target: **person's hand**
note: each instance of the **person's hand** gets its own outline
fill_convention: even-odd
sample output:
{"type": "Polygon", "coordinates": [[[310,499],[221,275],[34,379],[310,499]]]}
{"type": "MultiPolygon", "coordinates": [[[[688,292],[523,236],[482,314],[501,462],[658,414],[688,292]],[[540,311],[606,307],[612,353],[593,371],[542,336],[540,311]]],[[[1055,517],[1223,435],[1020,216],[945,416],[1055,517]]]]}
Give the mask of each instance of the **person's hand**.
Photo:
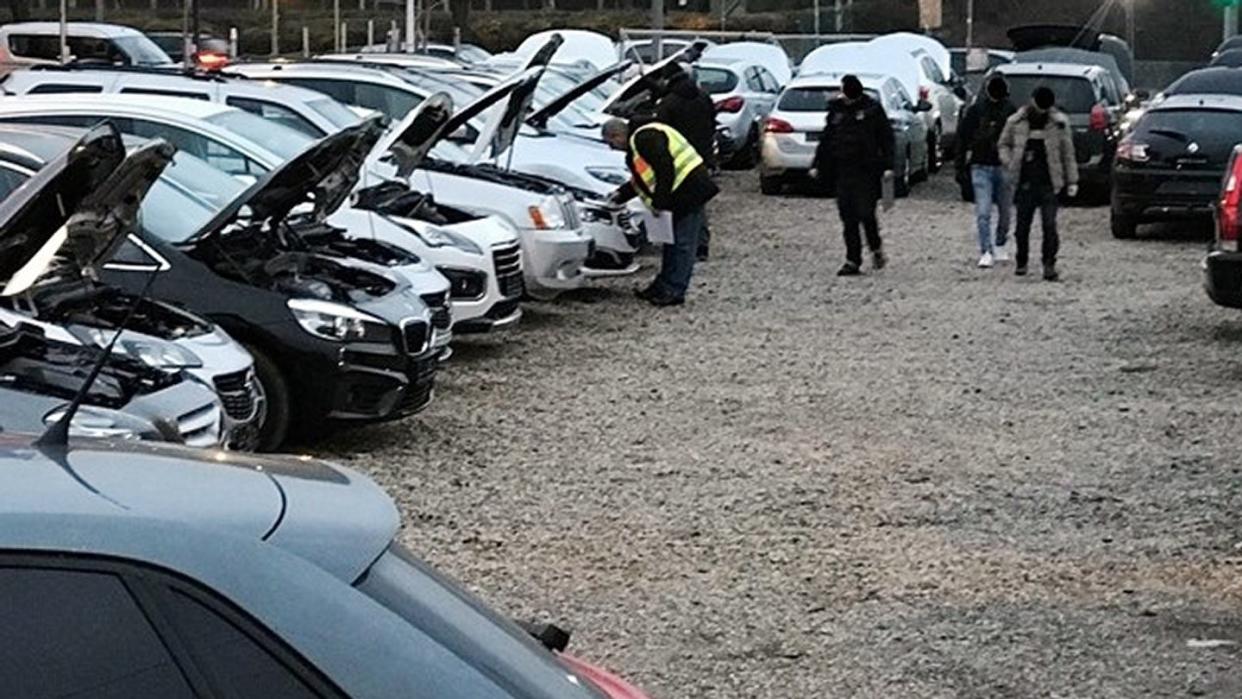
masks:
{"type": "Polygon", "coordinates": [[[883,174],[884,179],[893,179],[895,176],[895,172],[890,169],[886,169],[883,174]]]}
{"type": "Polygon", "coordinates": [[[809,169],[808,174],[811,179],[819,179],[819,172],[817,168],[813,167],[809,169]]]}
{"type": "Polygon", "coordinates": [[[1076,198],[1078,194],[1079,189],[1077,184],[1069,184],[1066,189],[1066,193],[1069,198],[1076,198]]]}

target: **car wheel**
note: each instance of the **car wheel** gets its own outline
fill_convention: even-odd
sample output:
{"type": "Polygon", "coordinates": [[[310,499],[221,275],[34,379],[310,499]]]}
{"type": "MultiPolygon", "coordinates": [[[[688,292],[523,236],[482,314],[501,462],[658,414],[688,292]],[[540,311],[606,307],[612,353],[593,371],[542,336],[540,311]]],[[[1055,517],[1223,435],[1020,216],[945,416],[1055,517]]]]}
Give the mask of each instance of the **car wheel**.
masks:
{"type": "Polygon", "coordinates": [[[779,178],[775,177],[760,175],[759,180],[761,194],[770,195],[777,195],[781,193],[783,189],[783,183],[779,178]]]}
{"type": "Polygon", "coordinates": [[[751,130],[746,141],[736,154],[730,164],[733,168],[740,169],[751,169],[759,160],[760,138],[758,126],[752,126],[751,130]]]}
{"type": "Polygon", "coordinates": [[[941,128],[938,123],[928,137],[928,171],[933,174],[938,173],[941,169],[943,161],[943,155],[940,151],[941,145],[941,141],[940,132],[941,128]]]}
{"type": "Polygon", "coordinates": [[[257,451],[275,451],[284,443],[288,436],[291,422],[291,396],[286,381],[276,364],[262,351],[250,344],[245,347],[253,356],[256,375],[264,395],[266,410],[259,428],[259,434],[256,446],[257,451]]]}
{"type": "Polygon", "coordinates": [[[1137,231],[1137,221],[1135,217],[1124,214],[1114,209],[1110,209],[1110,226],[1113,237],[1119,239],[1132,239],[1136,237],[1137,231]]]}
{"type": "Polygon", "coordinates": [[[909,196],[911,192],[911,180],[912,160],[909,150],[907,150],[904,161],[901,173],[896,178],[894,185],[894,193],[896,197],[904,198],[909,196]]]}

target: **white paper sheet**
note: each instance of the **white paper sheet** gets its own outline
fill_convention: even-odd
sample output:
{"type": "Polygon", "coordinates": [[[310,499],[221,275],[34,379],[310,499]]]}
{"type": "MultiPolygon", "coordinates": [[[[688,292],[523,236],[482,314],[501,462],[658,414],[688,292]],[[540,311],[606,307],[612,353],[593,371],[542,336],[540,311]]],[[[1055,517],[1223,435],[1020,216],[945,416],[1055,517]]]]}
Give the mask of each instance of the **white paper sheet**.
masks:
{"type": "Polygon", "coordinates": [[[672,211],[654,211],[650,209],[643,209],[642,214],[643,220],[649,242],[653,243],[670,245],[675,242],[672,215],[672,211]]]}

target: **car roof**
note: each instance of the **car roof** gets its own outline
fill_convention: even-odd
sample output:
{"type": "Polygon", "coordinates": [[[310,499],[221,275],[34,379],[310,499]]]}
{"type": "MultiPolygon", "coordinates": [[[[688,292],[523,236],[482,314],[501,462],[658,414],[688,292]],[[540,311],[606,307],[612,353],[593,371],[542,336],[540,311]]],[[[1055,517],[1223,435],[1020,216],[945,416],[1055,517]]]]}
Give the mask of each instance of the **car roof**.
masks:
{"type": "MultiPolygon", "coordinates": [[[[796,76],[787,84],[787,89],[792,89],[804,87],[839,87],[841,79],[849,73],[841,72],[823,72],[796,76]]],[[[892,76],[868,73],[854,74],[858,78],[865,88],[878,89],[892,76]]]]}
{"type": "Polygon", "coordinates": [[[1166,110],[1203,108],[1236,111],[1242,111],[1242,96],[1226,94],[1180,94],[1166,97],[1160,103],[1149,108],[1149,111],[1159,111],[1166,110]]]}
{"type": "Polygon", "coordinates": [[[396,86],[409,85],[397,72],[402,69],[395,66],[386,67],[361,61],[357,64],[345,62],[323,61],[308,62],[233,64],[227,71],[254,78],[269,77],[282,74],[304,77],[322,76],[354,79],[361,82],[385,83],[396,86]]]}
{"type": "MultiPolygon", "coordinates": [[[[89,22],[67,22],[67,33],[72,36],[87,36],[105,38],[116,38],[130,36],[142,36],[141,32],[128,26],[89,22]]],[[[22,22],[6,24],[0,27],[0,31],[10,34],[19,33],[46,35],[60,35],[60,24],[56,22],[22,22]]]]}
{"type": "Polygon", "coordinates": [[[0,159],[33,170],[37,170],[74,144],[86,130],[80,128],[22,124],[18,123],[0,123],[0,159]]]}
{"type": "Polygon", "coordinates": [[[711,67],[731,69],[741,69],[748,65],[759,65],[752,61],[748,62],[739,57],[731,57],[725,56],[699,60],[695,65],[706,67],[711,67]]]}
{"type": "MultiPolygon", "coordinates": [[[[1242,91],[1242,70],[1223,66],[1214,66],[1194,70],[1182,75],[1165,89],[1166,94],[1176,94],[1184,90],[1190,90],[1197,94],[1220,93],[1236,94],[1242,91]]],[[[1190,94],[1189,91],[1182,94],[1190,94]]]]}
{"type": "Polygon", "coordinates": [[[1098,66],[1081,64],[1042,62],[1035,63],[1013,62],[997,65],[993,70],[1006,75],[1047,75],[1057,77],[1097,77],[1106,70],[1098,66]]]}
{"type": "Polygon", "coordinates": [[[100,107],[117,108],[136,113],[177,117],[184,119],[204,120],[236,109],[225,105],[205,100],[142,94],[91,93],[87,94],[66,93],[62,94],[7,96],[0,97],[0,110],[8,113],[31,111],[49,108],[66,108],[75,110],[96,109],[100,107]]]}

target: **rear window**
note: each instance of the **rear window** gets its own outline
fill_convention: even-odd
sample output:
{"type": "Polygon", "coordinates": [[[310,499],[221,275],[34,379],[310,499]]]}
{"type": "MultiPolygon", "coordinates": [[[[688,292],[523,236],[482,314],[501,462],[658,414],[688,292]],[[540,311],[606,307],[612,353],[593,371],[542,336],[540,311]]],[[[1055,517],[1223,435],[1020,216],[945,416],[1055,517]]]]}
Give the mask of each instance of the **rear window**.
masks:
{"type": "Polygon", "coordinates": [[[1223,68],[1190,73],[1177,80],[1164,91],[1164,95],[1193,94],[1219,94],[1242,95],[1242,72],[1223,68]]]}
{"type": "MultiPolygon", "coordinates": [[[[778,110],[790,112],[826,112],[829,100],[835,98],[840,90],[835,86],[827,87],[814,87],[792,88],[785,91],[781,96],[777,106],[778,110]]],[[[865,93],[873,99],[878,101],[880,96],[873,90],[866,90],[865,93]]]]}
{"type": "Polygon", "coordinates": [[[1228,154],[1234,145],[1242,141],[1242,113],[1222,110],[1188,109],[1151,110],[1140,121],[1135,130],[1135,136],[1153,134],[1188,144],[1196,142],[1205,153],[1228,154]]]}
{"type": "Polygon", "coordinates": [[[716,68],[705,68],[701,67],[695,69],[696,81],[703,90],[710,94],[719,94],[729,92],[736,88],[738,81],[737,77],[732,71],[716,68]]]}
{"type": "Polygon", "coordinates": [[[1088,114],[1098,102],[1095,92],[1091,83],[1086,78],[1062,77],[1039,75],[1019,75],[1007,74],[1003,75],[1009,84],[1009,91],[1014,101],[1020,103],[1029,99],[1036,88],[1047,86],[1056,94],[1056,105],[1062,112],[1088,114]]]}

